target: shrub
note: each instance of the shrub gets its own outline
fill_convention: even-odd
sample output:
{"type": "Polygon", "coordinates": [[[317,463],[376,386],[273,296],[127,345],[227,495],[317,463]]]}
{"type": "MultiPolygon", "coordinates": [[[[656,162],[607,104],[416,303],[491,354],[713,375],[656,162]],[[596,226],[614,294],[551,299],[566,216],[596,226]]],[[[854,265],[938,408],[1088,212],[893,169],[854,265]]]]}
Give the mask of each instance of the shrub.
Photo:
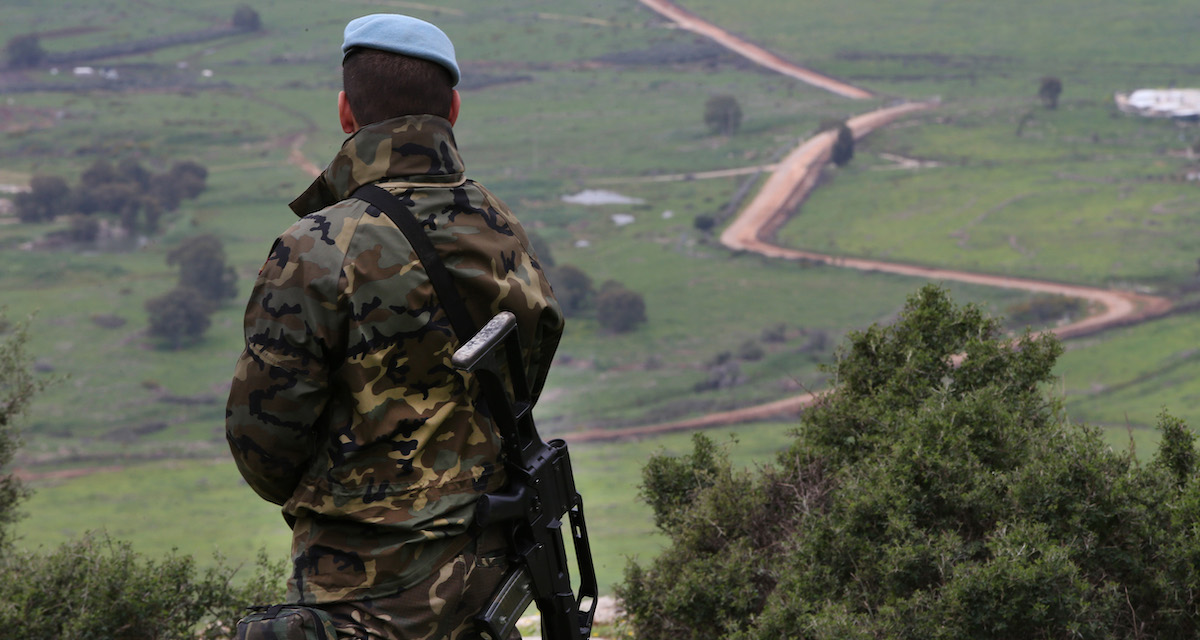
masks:
{"type": "Polygon", "coordinates": [[[40,44],[39,37],[35,34],[26,34],[13,37],[8,41],[6,48],[9,68],[29,68],[38,66],[46,58],[46,53],[40,44]]]}
{"type": "Polygon", "coordinates": [[[607,281],[601,288],[599,292],[595,297],[596,317],[601,328],[616,333],[623,333],[631,331],[638,325],[646,321],[645,303],[643,297],[639,294],[626,288],[622,285],[612,281],[607,281]]]}
{"type": "Polygon", "coordinates": [[[36,175],[31,178],[29,191],[16,194],[13,202],[19,221],[29,223],[53,221],[56,216],[71,213],[71,191],[66,180],[60,176],[36,175]]]}
{"type": "Polygon", "coordinates": [[[671,545],[648,567],[631,564],[619,589],[639,638],[1069,638],[1195,638],[1200,611],[1200,480],[1194,476],[1196,454],[1192,432],[1166,413],[1159,419],[1164,439],[1157,456],[1146,465],[1105,445],[1096,429],[1067,423],[1059,404],[1045,389],[1061,347],[1052,336],[1004,339],[999,323],[972,306],[956,307],[941,289],[928,286],[911,298],[896,324],[851,334],[831,368],[836,387],[805,413],[793,446],[757,475],[732,473],[723,461],[714,473],[699,452],[669,464],[655,457],[647,469],[674,469],[669,477],[686,477],[681,467],[713,482],[665,483],[644,474],[644,490],[671,545]],[[966,355],[957,367],[953,355],[966,355]]]}
{"type": "Polygon", "coordinates": [[[1063,82],[1057,77],[1048,76],[1042,78],[1039,82],[1039,88],[1038,95],[1047,109],[1056,109],[1061,94],[1063,90],[1063,82]]]}
{"type": "Polygon", "coordinates": [[[0,560],[0,628],[20,631],[23,639],[165,639],[227,638],[248,604],[279,602],[284,594],[275,577],[282,573],[282,567],[260,555],[254,574],[240,587],[231,582],[238,570],[219,562],[216,568],[200,571],[191,557],[171,554],[159,560],[144,559],[125,542],[114,541],[106,535],[92,533],[45,553],[20,552],[0,560]]]}
{"type": "Polygon", "coordinates": [[[237,295],[236,273],[232,266],[228,266],[222,242],[216,236],[208,234],[187,237],[167,254],[167,265],[179,266],[179,287],[197,291],[209,301],[216,304],[237,295]]]}
{"type": "Polygon", "coordinates": [[[200,339],[211,324],[210,315],[214,310],[213,303],[197,290],[192,288],[179,286],[160,296],[146,300],[145,307],[149,320],[149,332],[151,336],[161,339],[167,347],[177,350],[200,339]]]}
{"type": "Polygon", "coordinates": [[[261,18],[257,11],[245,4],[241,4],[236,8],[232,18],[232,23],[235,28],[247,31],[257,31],[261,29],[261,18]]]}
{"type": "Polygon", "coordinates": [[[847,165],[854,156],[855,143],[855,139],[852,131],[847,124],[841,122],[837,128],[837,134],[834,145],[831,152],[831,161],[835,164],[840,167],[847,165]]]}
{"type": "Polygon", "coordinates": [[[548,275],[557,299],[560,304],[564,314],[569,317],[577,317],[581,315],[593,305],[595,293],[591,278],[582,270],[574,265],[564,264],[550,269],[548,275]]]}
{"type": "MultiPolygon", "coordinates": [[[[231,638],[235,624],[249,605],[281,602],[284,594],[278,576],[284,575],[284,562],[271,563],[261,551],[252,574],[238,586],[233,581],[239,570],[219,558],[214,568],[199,570],[190,556],[171,554],[159,560],[145,559],[133,551],[128,543],[113,540],[106,535],[92,533],[48,551],[15,551],[11,544],[11,526],[18,517],[17,506],[30,493],[14,475],[0,475],[0,628],[2,637],[19,637],[34,640],[213,640],[231,638]]],[[[52,380],[34,378],[30,359],[24,349],[29,321],[10,323],[0,315],[0,396],[0,468],[6,468],[19,444],[13,423],[25,410],[36,393],[52,380]]]]}
{"type": "Polygon", "coordinates": [[[760,360],[766,356],[766,351],[756,340],[747,340],[739,347],[738,354],[740,359],[748,361],[756,361],[760,360]]]}
{"type": "Polygon", "coordinates": [[[704,121],[713,134],[731,135],[736,133],[740,126],[742,119],[742,111],[738,101],[733,95],[718,95],[710,98],[705,102],[704,121]]]}
{"type": "Polygon", "coordinates": [[[1043,325],[1071,318],[1078,315],[1086,310],[1086,304],[1083,300],[1056,294],[1036,294],[1027,300],[1009,305],[1005,310],[1009,326],[1022,327],[1028,325],[1043,325]]]}
{"type": "Polygon", "coordinates": [[[32,360],[25,349],[29,320],[13,323],[8,321],[0,308],[0,469],[5,470],[0,476],[0,557],[5,555],[11,539],[10,527],[19,517],[18,506],[30,493],[20,479],[10,472],[9,464],[13,459],[20,444],[16,421],[28,408],[35,395],[49,382],[45,379],[39,379],[34,376],[32,360]]]}

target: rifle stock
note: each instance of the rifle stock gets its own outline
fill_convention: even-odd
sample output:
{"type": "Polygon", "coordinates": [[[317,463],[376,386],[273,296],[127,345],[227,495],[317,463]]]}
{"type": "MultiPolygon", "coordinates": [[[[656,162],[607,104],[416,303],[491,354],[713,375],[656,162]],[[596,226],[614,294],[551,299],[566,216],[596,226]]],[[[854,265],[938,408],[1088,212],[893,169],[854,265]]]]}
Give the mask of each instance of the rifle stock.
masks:
{"type": "Polygon", "coordinates": [[[496,595],[477,620],[481,633],[493,640],[502,640],[510,635],[521,613],[534,601],[542,616],[542,636],[547,640],[584,640],[590,636],[597,594],[596,580],[584,518],[582,498],[576,489],[567,446],[563,440],[542,441],[531,418],[532,403],[525,376],[514,314],[501,311],[454,354],[452,361],[456,368],[474,373],[480,382],[485,402],[501,432],[508,482],[504,491],[482,497],[476,507],[476,521],[482,526],[503,523],[507,527],[513,567],[496,595]],[[569,528],[581,581],[578,594],[573,591],[568,570],[569,559],[563,537],[564,517],[569,528]],[[504,380],[505,371],[512,386],[511,402],[504,380]],[[498,350],[505,352],[501,361],[498,350]]]}

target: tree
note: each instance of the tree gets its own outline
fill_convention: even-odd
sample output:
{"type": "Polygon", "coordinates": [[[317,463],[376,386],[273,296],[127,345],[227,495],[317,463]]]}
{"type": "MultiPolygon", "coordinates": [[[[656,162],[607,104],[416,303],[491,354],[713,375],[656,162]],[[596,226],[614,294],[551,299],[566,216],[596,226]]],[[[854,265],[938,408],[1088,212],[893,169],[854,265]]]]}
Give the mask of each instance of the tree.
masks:
{"type": "Polygon", "coordinates": [[[139,162],[133,159],[125,159],[118,164],[112,179],[134,185],[139,188],[143,192],[148,189],[154,179],[154,175],[143,165],[139,162]]]}
{"type": "Polygon", "coordinates": [[[206,182],[208,171],[206,167],[194,161],[182,161],[173,164],[165,179],[179,186],[180,196],[184,199],[193,199],[199,196],[206,188],[206,182]]]}
{"type": "Polygon", "coordinates": [[[11,38],[8,42],[6,48],[9,68],[29,68],[38,66],[42,63],[46,55],[40,44],[39,37],[35,34],[26,34],[11,38]]]}
{"type": "Polygon", "coordinates": [[[794,443],[770,468],[738,473],[710,442],[699,442],[693,455],[668,462],[656,455],[643,471],[643,490],[670,545],[647,566],[630,563],[619,591],[639,639],[859,638],[1190,638],[1200,633],[1200,609],[1195,586],[1200,580],[1200,482],[1194,434],[1177,419],[1161,415],[1162,444],[1152,460],[1140,464],[1130,452],[1113,451],[1097,429],[1070,423],[1048,389],[1061,347],[1054,337],[1025,335],[1014,342],[975,306],[956,307],[943,290],[928,286],[909,299],[897,323],[852,334],[829,369],[836,387],[805,412],[794,443]]]}
{"type": "Polygon", "coordinates": [[[88,190],[112,184],[124,182],[120,171],[109,161],[105,159],[97,159],[80,176],[80,188],[88,190]]]}
{"type": "Polygon", "coordinates": [[[30,180],[30,188],[28,192],[18,193],[14,199],[14,206],[19,220],[28,223],[51,221],[58,215],[70,213],[72,209],[72,194],[66,180],[58,176],[36,175],[30,180]]]}
{"type": "Polygon", "coordinates": [[[215,305],[237,295],[235,270],[226,264],[226,258],[222,243],[215,235],[204,234],[187,238],[167,254],[167,265],[179,266],[179,287],[194,290],[215,305]]]}
{"type": "Polygon", "coordinates": [[[849,126],[844,121],[837,126],[837,134],[835,142],[832,148],[831,159],[837,166],[842,167],[849,163],[854,154],[855,140],[853,133],[849,126]]]}
{"type": "Polygon", "coordinates": [[[1048,76],[1040,80],[1038,95],[1045,107],[1052,110],[1057,108],[1059,97],[1063,90],[1063,83],[1059,78],[1048,76]]]}
{"type": "Polygon", "coordinates": [[[614,281],[609,281],[603,284],[595,298],[596,318],[601,328],[616,333],[623,333],[631,331],[638,325],[646,321],[645,304],[643,297],[639,294],[614,281]]]}
{"type": "Polygon", "coordinates": [[[236,8],[232,18],[232,23],[236,28],[247,31],[257,31],[261,29],[261,19],[257,11],[245,4],[241,4],[236,8]]]}
{"type": "Polygon", "coordinates": [[[732,135],[739,129],[742,118],[742,111],[739,103],[733,95],[718,95],[708,99],[705,104],[704,121],[712,133],[726,135],[732,135]]]}
{"type": "Polygon", "coordinates": [[[214,309],[213,303],[201,292],[192,288],[179,286],[165,294],[148,300],[145,304],[149,319],[149,335],[161,339],[168,348],[176,350],[199,340],[211,325],[210,316],[214,309]]]}
{"type": "Polygon", "coordinates": [[[572,317],[579,316],[585,311],[592,306],[595,293],[591,279],[584,271],[573,265],[566,264],[550,269],[550,280],[557,299],[565,315],[572,317]]]}
{"type": "Polygon", "coordinates": [[[96,242],[99,238],[100,234],[100,221],[93,216],[89,216],[81,214],[75,214],[70,217],[67,238],[69,242],[86,245],[96,242]]]}
{"type": "MultiPolygon", "coordinates": [[[[0,469],[7,470],[20,444],[16,423],[17,419],[25,413],[36,394],[46,386],[47,380],[40,380],[34,377],[31,360],[25,349],[28,338],[28,320],[13,324],[6,319],[0,308],[0,469]]],[[[0,475],[0,557],[7,557],[11,540],[11,526],[19,517],[17,507],[30,493],[18,477],[9,471],[0,475]]]]}

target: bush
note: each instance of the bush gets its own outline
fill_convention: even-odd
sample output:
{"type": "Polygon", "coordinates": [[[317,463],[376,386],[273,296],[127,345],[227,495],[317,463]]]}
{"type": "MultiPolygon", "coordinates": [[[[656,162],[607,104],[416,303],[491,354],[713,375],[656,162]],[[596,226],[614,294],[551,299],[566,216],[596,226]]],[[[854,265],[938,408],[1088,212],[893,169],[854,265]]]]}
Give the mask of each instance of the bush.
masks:
{"type": "Polygon", "coordinates": [[[645,303],[643,297],[639,294],[626,288],[622,285],[612,281],[607,281],[601,288],[599,293],[595,296],[596,318],[601,328],[614,333],[623,333],[631,331],[646,321],[645,303]]]}
{"type": "Polygon", "coordinates": [[[36,34],[26,34],[12,37],[6,45],[9,68],[29,68],[38,66],[46,58],[46,53],[41,46],[39,38],[36,34]]]}
{"type": "Polygon", "coordinates": [[[593,305],[595,293],[591,278],[583,270],[573,265],[565,264],[549,269],[548,275],[557,299],[565,315],[569,317],[579,317],[593,305]]]}
{"type": "Polygon", "coordinates": [[[1043,325],[1069,319],[1086,311],[1086,304],[1083,300],[1056,294],[1035,294],[1030,299],[1009,305],[1005,310],[1008,324],[1014,327],[1023,327],[1027,325],[1043,325]]]}
{"type": "Polygon", "coordinates": [[[216,236],[208,234],[187,237],[167,254],[167,265],[179,267],[179,287],[197,291],[215,305],[237,295],[236,272],[232,266],[228,266],[222,242],[216,236]]]}
{"type": "Polygon", "coordinates": [[[1063,90],[1063,83],[1059,78],[1048,76],[1042,78],[1039,82],[1039,88],[1038,95],[1047,109],[1056,109],[1061,94],[1063,90]]]}
{"type": "Polygon", "coordinates": [[[261,29],[261,19],[259,14],[252,8],[245,4],[241,4],[236,8],[232,18],[232,23],[235,28],[247,31],[257,31],[261,29]]]}
{"type": "Polygon", "coordinates": [[[16,194],[13,202],[19,221],[27,223],[33,223],[53,221],[57,216],[73,212],[71,205],[72,196],[67,180],[58,176],[36,175],[31,178],[29,191],[16,194]]]}
{"type": "Polygon", "coordinates": [[[238,571],[219,562],[216,568],[200,571],[190,556],[169,555],[160,560],[144,559],[127,544],[94,532],[47,553],[20,552],[0,561],[0,628],[20,631],[22,638],[43,639],[105,640],[227,638],[248,605],[282,602],[283,592],[275,577],[284,570],[280,563],[271,564],[261,553],[255,572],[243,586],[234,586],[232,580],[238,571]]]}
{"type": "Polygon", "coordinates": [[[766,351],[756,340],[746,340],[739,348],[738,355],[740,359],[748,361],[756,361],[760,360],[766,356],[766,351]]]}
{"type": "MultiPolygon", "coordinates": [[[[0,308],[0,469],[9,471],[9,465],[21,443],[15,422],[28,408],[35,395],[47,384],[48,380],[35,378],[32,368],[32,360],[24,348],[28,338],[27,330],[30,320],[14,323],[8,321],[0,308]]],[[[0,474],[0,557],[6,555],[11,538],[10,526],[19,518],[18,505],[29,495],[29,491],[15,474],[8,472],[0,474]]]]}
{"type": "Polygon", "coordinates": [[[740,127],[742,119],[742,111],[738,101],[733,95],[717,95],[708,99],[705,104],[705,110],[703,118],[710,131],[715,134],[730,135],[735,134],[740,127]]]}
{"type": "Polygon", "coordinates": [[[805,413],[793,446],[757,475],[733,473],[723,460],[714,472],[704,447],[672,464],[653,458],[643,486],[671,546],[648,567],[631,564],[619,589],[639,638],[1069,638],[1195,638],[1200,617],[1200,491],[1193,435],[1179,420],[1162,415],[1163,444],[1153,461],[1140,465],[1129,453],[1110,450],[1095,429],[1069,424],[1045,389],[1061,347],[1052,336],[1004,339],[999,323],[972,306],[956,307],[941,289],[928,286],[911,298],[896,325],[852,333],[831,367],[836,388],[805,413]],[[675,477],[715,478],[713,482],[669,483],[654,480],[665,467],[675,477]],[[966,354],[957,367],[953,355],[966,354]]]}
{"type": "MultiPolygon", "coordinates": [[[[232,583],[239,570],[218,558],[215,568],[199,570],[190,556],[171,554],[160,560],[145,559],[133,551],[128,543],[115,541],[103,534],[91,533],[48,552],[15,551],[11,544],[11,526],[18,516],[16,507],[29,493],[14,475],[0,475],[0,629],[6,630],[0,636],[44,640],[218,640],[232,637],[234,626],[248,605],[281,602],[284,595],[279,576],[284,575],[284,562],[271,563],[261,551],[253,573],[239,586],[232,583]]],[[[28,321],[11,324],[0,313],[0,331],[5,334],[0,342],[0,468],[6,468],[19,444],[13,423],[48,380],[33,378],[30,360],[24,350],[28,321]]]]}
{"type": "Polygon", "coordinates": [[[165,294],[148,300],[145,305],[149,320],[149,332],[151,336],[161,339],[168,348],[176,350],[199,340],[207,330],[211,323],[210,316],[214,309],[214,304],[199,291],[192,288],[178,286],[165,294]]]}
{"type": "Polygon", "coordinates": [[[837,136],[831,152],[831,159],[837,166],[841,167],[847,165],[854,156],[855,140],[853,133],[847,124],[841,123],[837,128],[837,136]]]}

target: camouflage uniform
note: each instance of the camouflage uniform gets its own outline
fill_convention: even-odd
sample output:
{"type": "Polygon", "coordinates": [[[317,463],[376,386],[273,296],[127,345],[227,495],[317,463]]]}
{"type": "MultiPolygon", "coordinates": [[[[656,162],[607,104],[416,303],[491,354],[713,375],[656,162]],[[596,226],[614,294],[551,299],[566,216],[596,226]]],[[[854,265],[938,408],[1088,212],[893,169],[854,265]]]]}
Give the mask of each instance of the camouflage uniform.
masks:
{"type": "MultiPolygon", "coordinates": [[[[290,207],[302,218],[277,239],[256,282],[245,316],[246,348],[238,362],[227,408],[227,438],[242,475],[263,498],[280,505],[293,530],[293,573],[289,581],[289,602],[308,604],[363,602],[366,608],[433,578],[464,557],[500,555],[496,548],[480,549],[471,528],[476,498],[503,486],[505,475],[499,463],[500,439],[488,417],[476,411],[477,381],[449,366],[452,353],[459,343],[411,246],[386,215],[349,195],[360,185],[375,183],[401,198],[403,208],[420,221],[452,275],[477,325],[503,309],[516,313],[532,389],[540,390],[562,329],[562,315],[520,225],[505,205],[480,185],[465,178],[449,121],[435,116],[408,116],[370,125],[349,138],[328,168],[290,207]]],[[[422,589],[435,613],[444,607],[427,584],[422,589]]]]}

